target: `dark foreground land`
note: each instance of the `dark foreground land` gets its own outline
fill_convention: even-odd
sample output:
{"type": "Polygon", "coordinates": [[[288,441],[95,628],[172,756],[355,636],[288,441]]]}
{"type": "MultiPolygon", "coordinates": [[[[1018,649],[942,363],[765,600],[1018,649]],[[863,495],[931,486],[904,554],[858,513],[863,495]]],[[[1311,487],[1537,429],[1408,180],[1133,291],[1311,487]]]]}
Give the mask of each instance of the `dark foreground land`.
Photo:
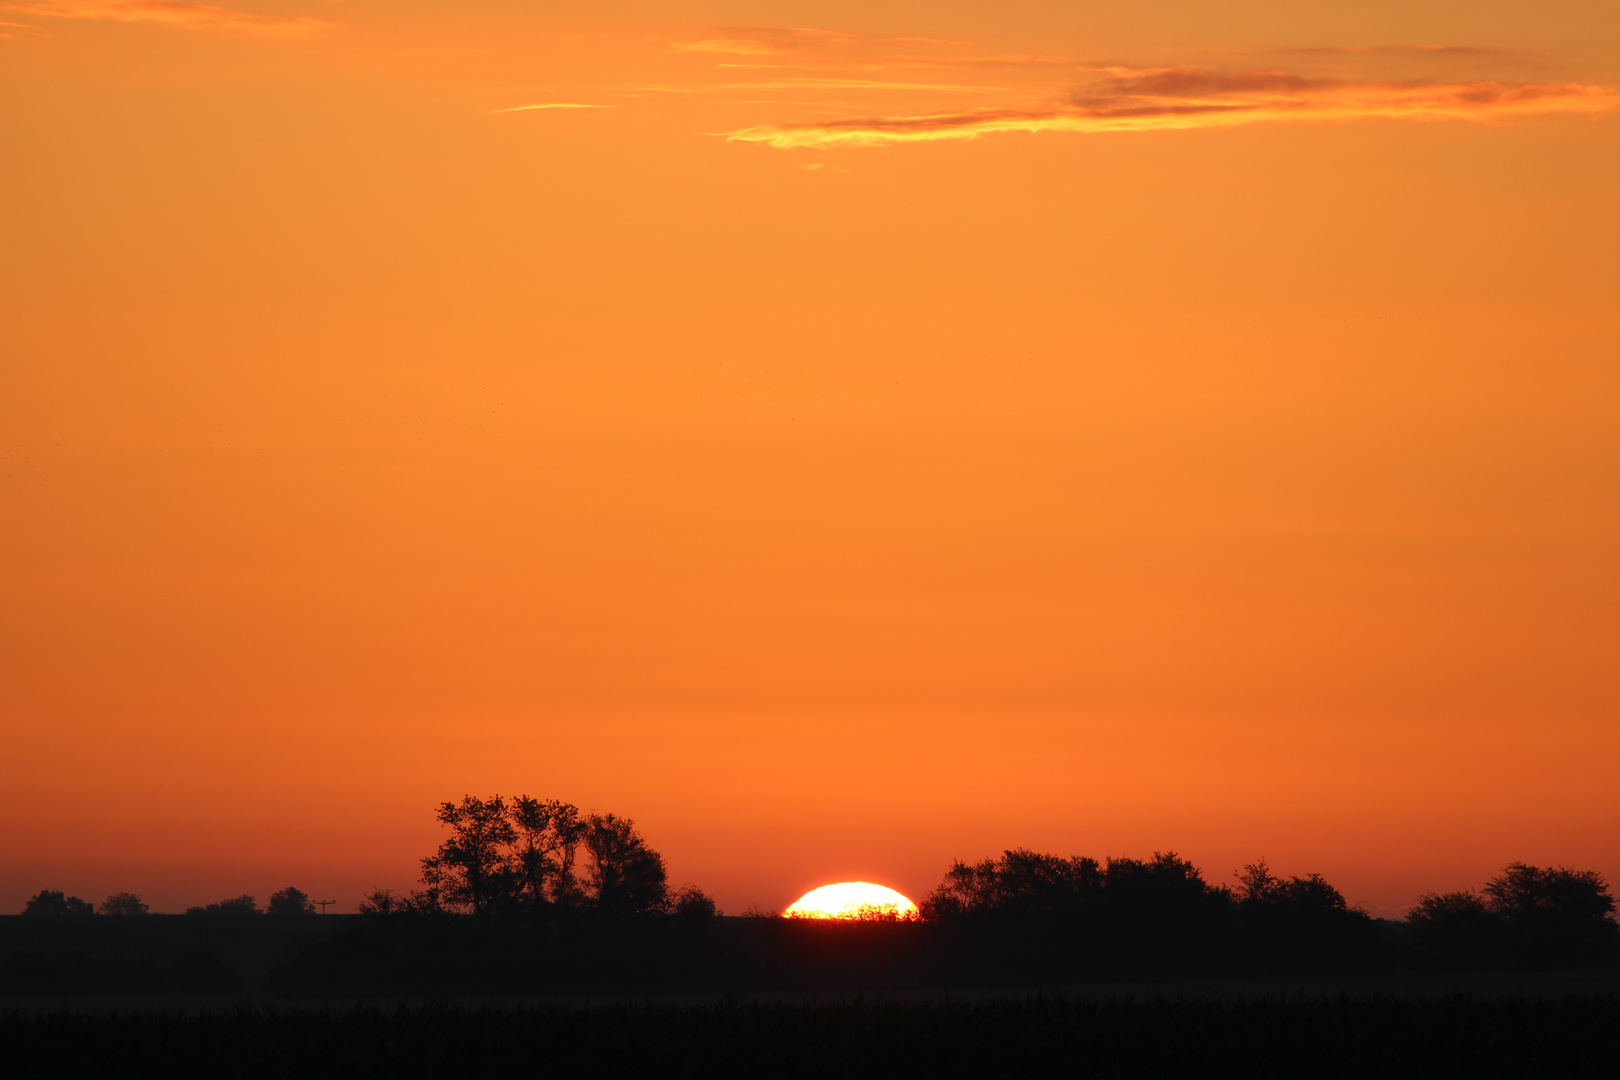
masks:
{"type": "Polygon", "coordinates": [[[1620,991],[1620,970],[1605,953],[1573,965],[1530,953],[1518,963],[1444,963],[1412,943],[1404,925],[1355,917],[1315,926],[1244,926],[1216,934],[1173,924],[1127,927],[1026,924],[835,923],[770,918],[576,917],[489,925],[468,916],[391,916],[209,917],[150,915],[52,920],[0,915],[0,1000],[233,998],[326,1000],[565,999],[821,994],[957,994],[969,990],[1019,993],[1128,985],[1281,986],[1313,992],[1404,992],[1404,988],[1473,991],[1482,979],[1510,992],[1620,991]]]}
{"type": "Polygon", "coordinates": [[[1059,996],[923,1001],[724,1001],[693,1005],[620,1003],[602,1006],[429,1004],[388,1008],[220,1008],[181,1013],[0,1012],[0,1072],[14,1078],[161,1075],[176,1077],[614,1076],[895,1077],[1155,1076],[1329,1077],[1609,1077],[1620,1074],[1620,997],[1396,997],[1375,995],[1248,1000],[1092,999],[1059,996]]]}
{"type": "Polygon", "coordinates": [[[1396,925],[1360,921],[1200,935],[1157,924],[1130,930],[914,923],[819,924],[777,919],[645,917],[485,925],[470,917],[310,916],[293,918],[153,916],[49,920],[0,916],[0,1077],[172,1077],[571,1076],[1039,1076],[1620,1076],[1620,971],[1606,961],[1564,971],[1482,969],[1424,963],[1396,925]]]}

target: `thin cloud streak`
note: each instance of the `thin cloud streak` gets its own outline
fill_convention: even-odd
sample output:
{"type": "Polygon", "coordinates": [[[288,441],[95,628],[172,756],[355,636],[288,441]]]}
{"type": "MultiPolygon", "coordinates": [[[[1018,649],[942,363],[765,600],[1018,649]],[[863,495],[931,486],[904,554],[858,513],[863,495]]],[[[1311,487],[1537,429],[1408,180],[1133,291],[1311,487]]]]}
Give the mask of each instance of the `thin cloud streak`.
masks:
{"type": "Polygon", "coordinates": [[[783,50],[762,42],[742,39],[710,39],[697,41],[678,43],[671,46],[672,51],[717,53],[732,55],[779,55],[783,50]]]}
{"type": "Polygon", "coordinates": [[[1110,69],[1108,78],[1074,93],[1066,103],[1042,109],[989,108],[930,115],[861,118],[815,123],[762,125],[725,133],[728,140],[761,143],[783,149],[804,147],[877,146],[906,142],[970,140],[1001,132],[1107,132],[1205,128],[1285,120],[1343,120],[1372,118],[1484,120],[1517,115],[1602,112],[1620,105],[1620,91],[1609,87],[1569,84],[1504,85],[1496,82],[1375,84],[1355,85],[1332,79],[1312,79],[1276,71],[1221,73],[1202,68],[1185,67],[1142,70],[1110,69]]]}
{"type": "Polygon", "coordinates": [[[918,83],[901,81],[811,76],[793,76],[762,83],[732,83],[714,88],[721,90],[761,90],[780,89],[791,90],[814,89],[837,90],[872,90],[982,92],[1000,90],[1000,87],[977,85],[918,83]]]}
{"type": "Polygon", "coordinates": [[[535,103],[489,110],[491,114],[495,114],[537,110],[560,109],[591,109],[612,108],[613,106],[594,104],[563,102],[551,102],[547,103],[535,103]]]}
{"type": "Polygon", "coordinates": [[[1347,46],[1318,46],[1289,48],[1271,51],[1284,54],[1301,55],[1406,53],[1415,54],[1454,54],[1479,56],[1500,55],[1498,50],[1469,46],[1429,44],[1409,45],[1347,46]]]}
{"type": "Polygon", "coordinates": [[[242,31],[275,36],[305,36],[323,28],[328,24],[311,17],[282,17],[235,10],[212,5],[179,3],[174,0],[25,0],[21,2],[0,3],[4,10],[40,17],[85,21],[103,21],[164,24],[189,29],[242,31]]]}

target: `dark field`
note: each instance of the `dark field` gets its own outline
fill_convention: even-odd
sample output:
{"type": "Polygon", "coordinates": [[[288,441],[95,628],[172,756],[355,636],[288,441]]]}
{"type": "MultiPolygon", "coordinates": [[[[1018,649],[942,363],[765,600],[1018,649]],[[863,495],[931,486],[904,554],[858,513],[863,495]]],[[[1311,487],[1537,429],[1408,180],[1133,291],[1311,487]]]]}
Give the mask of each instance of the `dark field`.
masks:
{"type": "Polygon", "coordinates": [[[1620,996],[1398,998],[1373,995],[1235,1001],[1086,999],[1056,996],[968,1001],[721,1002],[697,1005],[615,1004],[595,1007],[424,1005],[391,1008],[285,1009],[258,1007],[187,1013],[0,1014],[0,1071],[10,1078],[157,1075],[180,1077],[605,1076],[617,1075],[810,1077],[1193,1076],[1408,1077],[1453,1076],[1612,1076],[1620,1074],[1620,996]]]}
{"type": "Polygon", "coordinates": [[[1609,966],[1563,971],[1412,970],[1396,925],[1364,923],[1353,936],[1231,937],[1095,934],[896,923],[815,924],[775,919],[636,919],[482,928],[469,916],[419,920],[330,916],[225,919],[173,916],[68,920],[0,919],[0,1078],[158,1076],[174,1077],[571,1076],[1044,1076],[1620,1076],[1620,972],[1609,966]]]}

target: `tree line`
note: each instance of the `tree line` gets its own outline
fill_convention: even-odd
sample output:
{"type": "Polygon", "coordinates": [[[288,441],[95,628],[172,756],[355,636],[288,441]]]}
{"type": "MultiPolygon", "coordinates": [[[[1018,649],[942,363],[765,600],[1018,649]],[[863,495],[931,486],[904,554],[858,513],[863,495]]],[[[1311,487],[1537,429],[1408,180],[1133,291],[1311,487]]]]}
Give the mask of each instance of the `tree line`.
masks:
{"type": "MultiPolygon", "coordinates": [[[[1404,961],[1431,968],[1610,966],[1620,959],[1620,931],[1608,885],[1597,872],[1513,863],[1475,891],[1424,894],[1398,924],[1374,919],[1318,874],[1281,877],[1261,859],[1237,872],[1234,885],[1210,884],[1195,865],[1173,853],[1156,853],[1148,859],[1069,857],[1015,849],[976,863],[952,862],[939,885],[919,904],[921,921],[965,941],[1027,941],[1035,951],[1063,942],[1071,955],[1195,956],[1268,958],[1341,963],[1350,957],[1400,954],[1404,961]]],[[[714,902],[695,886],[670,887],[664,859],[625,816],[589,812],[557,799],[468,796],[438,805],[436,818],[449,834],[421,863],[420,888],[400,895],[384,888],[364,896],[359,911],[375,923],[463,915],[475,926],[517,926],[590,916],[595,922],[662,915],[706,917],[718,914],[714,902]]],[[[91,903],[47,889],[29,901],[24,915],[72,918],[96,913],[91,903]]],[[[265,914],[310,914],[315,905],[303,891],[290,887],[273,894],[265,914]]],[[[261,914],[254,897],[245,895],[186,910],[188,914],[224,916],[261,914]]],[[[136,894],[116,893],[101,904],[101,915],[143,915],[148,908],[136,894]]]]}
{"type": "Polygon", "coordinates": [[[442,802],[435,816],[451,832],[434,854],[423,859],[421,881],[427,887],[402,895],[380,889],[364,897],[359,910],[368,915],[467,913],[486,924],[563,911],[587,911],[622,916],[659,913],[715,915],[715,903],[694,885],[671,889],[662,855],[650,847],[631,820],[611,813],[584,813],[573,804],[521,795],[509,800],[499,795],[483,798],[468,795],[458,803],[442,802]]]}
{"type": "Polygon", "coordinates": [[[924,921],[987,930],[1025,930],[1050,941],[1089,933],[1092,938],[1140,939],[1149,933],[1179,949],[1222,938],[1235,948],[1275,960],[1287,953],[1398,953],[1405,961],[1430,969],[1612,967],[1620,957],[1620,925],[1615,922],[1616,905],[1602,876],[1595,872],[1514,862],[1476,891],[1423,894],[1399,924],[1375,920],[1319,875],[1281,877],[1260,860],[1236,873],[1236,886],[1210,885],[1192,863],[1172,853],[1158,853],[1148,860],[1069,858],[1017,849],[975,864],[953,863],[941,884],[919,905],[924,921]]]}
{"type": "MultiPolygon", "coordinates": [[[[142,916],[150,913],[149,905],[137,894],[126,891],[114,892],[98,906],[74,896],[65,895],[63,891],[46,889],[28,900],[22,914],[34,917],[56,918],[98,915],[119,917],[142,916]]],[[[255,896],[244,894],[204,905],[187,907],[185,915],[227,916],[268,914],[273,915],[299,915],[316,913],[315,903],[306,893],[293,886],[273,893],[267,907],[261,910],[255,896]]]]}

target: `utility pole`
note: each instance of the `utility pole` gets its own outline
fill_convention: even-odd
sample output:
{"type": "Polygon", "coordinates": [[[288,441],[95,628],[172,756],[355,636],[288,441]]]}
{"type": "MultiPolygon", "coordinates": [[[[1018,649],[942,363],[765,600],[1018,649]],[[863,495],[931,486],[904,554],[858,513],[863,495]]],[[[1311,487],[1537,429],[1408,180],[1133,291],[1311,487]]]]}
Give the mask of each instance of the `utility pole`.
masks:
{"type": "Polygon", "coordinates": [[[321,909],[321,913],[324,914],[327,906],[336,902],[333,900],[327,900],[323,901],[313,901],[313,903],[318,904],[321,909]]]}

